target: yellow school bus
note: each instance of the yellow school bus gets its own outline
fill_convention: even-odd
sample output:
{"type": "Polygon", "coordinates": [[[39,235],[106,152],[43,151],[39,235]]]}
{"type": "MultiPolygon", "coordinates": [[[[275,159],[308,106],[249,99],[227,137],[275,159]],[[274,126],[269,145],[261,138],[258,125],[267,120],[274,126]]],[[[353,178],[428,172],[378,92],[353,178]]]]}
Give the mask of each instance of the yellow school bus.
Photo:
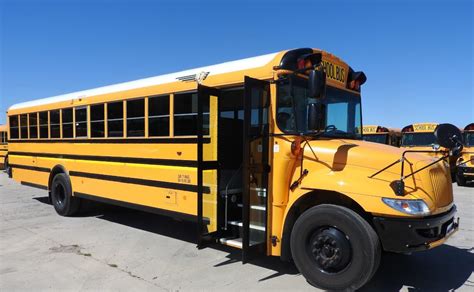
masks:
{"type": "MultiPolygon", "coordinates": [[[[415,123],[402,128],[402,135],[400,147],[404,149],[417,150],[425,151],[428,155],[439,158],[447,154],[449,150],[441,146],[437,143],[436,138],[434,132],[438,124],[436,123],[415,123]]],[[[450,170],[453,180],[456,169],[456,161],[457,157],[451,156],[448,160],[450,166],[450,170]]]]}
{"type": "Polygon", "coordinates": [[[8,147],[7,140],[8,138],[7,125],[0,125],[0,169],[7,169],[8,167],[8,147]]]}
{"type": "Polygon", "coordinates": [[[474,180],[474,123],[471,123],[465,127],[463,131],[463,139],[464,147],[462,151],[460,156],[457,161],[456,181],[459,186],[465,186],[467,182],[474,180]]]}
{"type": "Polygon", "coordinates": [[[354,70],[338,57],[319,49],[301,48],[245,59],[17,104],[8,109],[10,160],[13,178],[23,184],[48,190],[54,209],[62,216],[72,216],[78,212],[84,200],[94,200],[195,221],[197,225],[197,242],[200,249],[211,243],[228,245],[241,250],[244,263],[259,255],[279,256],[284,260],[292,259],[304,277],[312,284],[325,289],[356,289],[368,282],[378,267],[382,250],[405,253],[433,248],[443,243],[457,228],[449,170],[442,162],[432,163],[428,156],[410,153],[405,157],[413,166],[397,164],[403,152],[395,147],[362,141],[361,97],[360,89],[366,78],[363,72],[354,70]]]}
{"type": "Polygon", "coordinates": [[[363,140],[367,141],[372,142],[390,145],[397,147],[399,147],[400,139],[401,137],[401,133],[399,129],[389,128],[378,125],[363,125],[363,140]]]}

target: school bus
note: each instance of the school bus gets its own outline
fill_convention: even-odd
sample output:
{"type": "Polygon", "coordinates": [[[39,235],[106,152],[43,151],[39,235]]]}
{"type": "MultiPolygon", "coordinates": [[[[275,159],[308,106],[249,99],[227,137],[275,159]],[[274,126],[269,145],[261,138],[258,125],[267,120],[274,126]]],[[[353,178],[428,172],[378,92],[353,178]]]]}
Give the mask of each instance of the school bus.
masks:
{"type": "Polygon", "coordinates": [[[398,147],[400,142],[401,134],[400,130],[398,129],[389,128],[378,125],[363,125],[363,140],[367,141],[372,142],[390,145],[398,147]]]}
{"type": "Polygon", "coordinates": [[[259,255],[279,256],[284,260],[293,260],[301,273],[311,284],[326,289],[356,289],[364,285],[377,270],[382,250],[405,253],[433,248],[443,243],[457,228],[449,170],[442,162],[432,163],[426,156],[413,153],[406,154],[414,167],[400,167],[406,173],[400,177],[396,166],[389,170],[382,169],[402,156],[402,151],[394,147],[362,141],[361,86],[367,80],[363,72],[354,70],[340,58],[319,49],[304,48],[290,50],[103,87],[13,105],[8,109],[10,160],[13,178],[23,184],[47,190],[58,215],[72,216],[78,212],[84,200],[93,200],[191,220],[197,223],[197,241],[199,249],[214,244],[225,244],[241,250],[244,264],[259,255]],[[395,192],[393,186],[394,181],[400,188],[395,192]]]}
{"type": "MultiPolygon", "coordinates": [[[[426,151],[427,154],[434,157],[441,157],[446,154],[449,150],[445,148],[440,146],[437,142],[434,133],[435,130],[438,125],[437,123],[415,123],[402,128],[402,135],[400,147],[406,149],[426,151]]],[[[451,176],[453,180],[455,175],[456,169],[456,161],[457,157],[451,156],[448,160],[450,167],[451,176]]]]}
{"type": "Polygon", "coordinates": [[[8,130],[7,125],[0,125],[0,169],[7,169],[8,167],[8,146],[7,141],[8,137],[7,128],[8,130]]]}
{"type": "Polygon", "coordinates": [[[471,123],[465,127],[463,131],[463,137],[464,147],[459,158],[458,157],[457,164],[456,179],[457,185],[461,186],[465,186],[467,182],[474,180],[474,123],[471,123]]]}

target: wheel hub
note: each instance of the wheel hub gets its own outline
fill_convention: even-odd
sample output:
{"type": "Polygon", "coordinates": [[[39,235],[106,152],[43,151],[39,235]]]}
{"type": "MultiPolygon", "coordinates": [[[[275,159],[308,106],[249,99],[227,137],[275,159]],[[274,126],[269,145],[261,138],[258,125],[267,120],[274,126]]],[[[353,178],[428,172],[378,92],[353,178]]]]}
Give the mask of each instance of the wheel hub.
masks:
{"type": "Polygon", "coordinates": [[[337,272],[345,268],[349,264],[351,256],[351,246],[349,241],[341,231],[332,227],[317,230],[311,237],[309,245],[311,249],[311,254],[317,265],[323,271],[331,273],[337,272]]]}

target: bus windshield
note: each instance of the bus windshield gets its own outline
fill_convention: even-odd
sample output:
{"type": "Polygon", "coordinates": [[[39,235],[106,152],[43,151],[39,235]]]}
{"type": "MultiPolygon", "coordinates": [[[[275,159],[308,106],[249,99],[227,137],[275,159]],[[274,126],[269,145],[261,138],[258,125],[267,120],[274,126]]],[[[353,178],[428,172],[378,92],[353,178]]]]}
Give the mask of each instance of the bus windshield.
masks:
{"type": "Polygon", "coordinates": [[[429,132],[431,133],[403,133],[402,139],[401,146],[429,146],[435,144],[436,144],[436,138],[434,134],[434,133],[429,132]]]}
{"type": "Polygon", "coordinates": [[[315,99],[308,96],[308,91],[307,80],[299,78],[292,78],[291,83],[289,78],[279,81],[277,91],[277,123],[280,129],[285,133],[309,135],[313,135],[317,133],[322,136],[361,139],[361,102],[360,95],[343,90],[328,86],[326,90],[325,98],[315,99]],[[308,130],[308,124],[307,105],[311,103],[319,103],[323,105],[324,111],[324,120],[320,130],[321,131],[325,130],[323,134],[308,130]]]}
{"type": "Polygon", "coordinates": [[[388,139],[388,134],[374,134],[370,135],[365,135],[363,136],[363,140],[371,142],[386,144],[388,139]]]}
{"type": "Polygon", "coordinates": [[[467,146],[474,146],[474,132],[465,132],[464,135],[464,144],[467,146]]]}

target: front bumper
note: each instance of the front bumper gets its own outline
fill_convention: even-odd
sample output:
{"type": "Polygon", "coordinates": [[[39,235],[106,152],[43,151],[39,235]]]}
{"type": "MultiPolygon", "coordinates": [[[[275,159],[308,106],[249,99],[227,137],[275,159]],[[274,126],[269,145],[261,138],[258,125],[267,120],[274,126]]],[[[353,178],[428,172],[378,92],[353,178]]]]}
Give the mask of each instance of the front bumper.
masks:
{"type": "Polygon", "coordinates": [[[458,175],[466,177],[469,177],[474,178],[474,167],[469,167],[461,165],[457,167],[457,169],[458,175]]]}
{"type": "Polygon", "coordinates": [[[456,206],[454,205],[448,212],[430,217],[411,219],[379,217],[374,217],[373,222],[378,235],[381,241],[384,250],[386,251],[403,253],[417,251],[426,250],[435,247],[444,243],[448,237],[458,230],[459,224],[459,218],[455,220],[456,206]]]}

